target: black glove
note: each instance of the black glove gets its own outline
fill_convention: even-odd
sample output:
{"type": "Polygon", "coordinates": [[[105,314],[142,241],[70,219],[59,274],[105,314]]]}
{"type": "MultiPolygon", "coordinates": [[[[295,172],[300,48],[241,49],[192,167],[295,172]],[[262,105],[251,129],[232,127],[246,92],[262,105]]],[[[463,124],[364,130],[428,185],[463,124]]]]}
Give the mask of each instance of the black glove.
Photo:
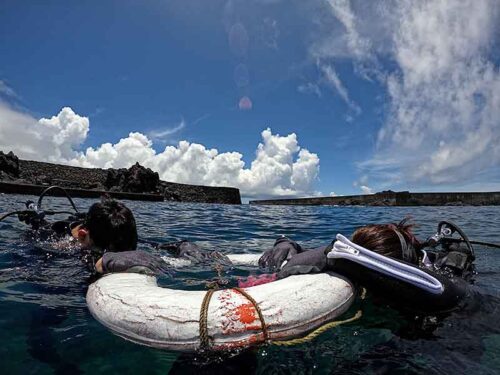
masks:
{"type": "Polygon", "coordinates": [[[321,271],[318,267],[310,265],[298,265],[289,267],[285,266],[279,273],[278,271],[277,277],[278,279],[282,279],[288,277],[288,276],[297,275],[309,274],[320,273],[321,271]]]}
{"type": "Polygon", "coordinates": [[[167,251],[174,256],[188,259],[193,262],[203,262],[212,259],[218,259],[230,263],[229,259],[224,255],[216,251],[212,252],[208,252],[204,251],[197,245],[193,243],[183,240],[183,241],[161,244],[159,248],[167,251]]]}
{"type": "Polygon", "coordinates": [[[325,247],[321,247],[306,251],[305,251],[293,257],[282,269],[278,274],[278,279],[280,279],[293,275],[316,273],[324,272],[327,267],[327,258],[325,254],[325,247]]]}
{"type": "Polygon", "coordinates": [[[272,249],[267,250],[259,259],[259,266],[267,269],[271,271],[274,271],[280,268],[284,261],[291,259],[291,257],[297,254],[302,252],[304,250],[297,243],[291,240],[286,237],[280,237],[275,243],[272,249]]]}
{"type": "Polygon", "coordinates": [[[114,252],[106,252],[102,257],[102,263],[103,273],[130,272],[152,274],[167,273],[166,263],[160,258],[147,252],[139,250],[134,251],[114,252]]]}

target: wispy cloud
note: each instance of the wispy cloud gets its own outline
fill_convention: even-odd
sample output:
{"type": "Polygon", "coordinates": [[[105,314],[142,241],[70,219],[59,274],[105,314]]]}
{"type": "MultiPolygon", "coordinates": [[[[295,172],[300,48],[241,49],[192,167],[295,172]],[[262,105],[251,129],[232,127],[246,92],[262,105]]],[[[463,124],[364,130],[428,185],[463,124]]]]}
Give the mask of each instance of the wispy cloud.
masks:
{"type": "MultiPolygon", "coordinates": [[[[394,35],[394,58],[398,65],[399,71],[388,74],[387,86],[391,107],[389,119],[379,132],[378,149],[375,156],[379,160],[390,159],[393,154],[412,155],[410,159],[404,158],[396,165],[403,178],[415,184],[423,183],[436,184],[462,183],[491,168],[497,169],[500,162],[500,75],[497,64],[489,58],[490,48],[498,42],[496,28],[499,12],[498,1],[463,1],[461,2],[434,2],[404,3],[399,11],[401,16],[394,35]]],[[[385,172],[391,173],[395,170],[388,164],[385,172]]]]}
{"type": "MultiPolygon", "coordinates": [[[[362,78],[374,78],[386,89],[387,98],[385,120],[377,135],[377,144],[372,157],[359,164],[361,174],[369,174],[371,183],[379,188],[388,182],[411,188],[422,186],[463,186],[473,180],[482,179],[485,184],[500,179],[500,124],[500,67],[494,53],[500,41],[499,27],[500,3],[494,0],[428,1],[371,2],[340,0],[328,0],[332,16],[339,26],[335,30],[324,31],[311,48],[311,58],[333,66],[338,61],[352,60],[356,73],[362,78]],[[366,65],[372,74],[368,77],[366,65]]],[[[347,103],[351,99],[337,72],[322,68],[332,86],[347,103]]]]}
{"type": "Polygon", "coordinates": [[[312,82],[308,82],[303,84],[302,84],[297,87],[297,91],[304,94],[313,94],[320,98],[322,97],[322,94],[318,84],[312,82]]]}
{"type": "Polygon", "coordinates": [[[17,93],[4,81],[2,80],[0,80],[0,95],[1,95],[12,98],[17,99],[18,97],[17,93]]]}
{"type": "Polygon", "coordinates": [[[354,57],[366,59],[370,54],[371,45],[368,39],[361,36],[356,25],[357,19],[352,9],[350,0],[328,0],[328,2],[331,7],[332,12],[345,28],[345,33],[341,35],[345,40],[347,47],[354,57]]]}
{"type": "Polygon", "coordinates": [[[209,113],[207,113],[195,119],[192,123],[193,126],[198,124],[207,119],[211,117],[211,114],[209,113]]]}
{"type": "Polygon", "coordinates": [[[361,113],[361,109],[354,101],[350,99],[348,92],[346,88],[340,79],[337,73],[332,65],[322,64],[318,62],[318,65],[323,74],[322,82],[324,82],[331,88],[335,90],[346,104],[357,114],[361,113]]]}
{"type": "Polygon", "coordinates": [[[154,130],[149,132],[149,136],[154,140],[163,142],[167,142],[173,134],[174,134],[185,128],[186,124],[185,120],[183,118],[179,123],[172,127],[165,128],[161,129],[156,129],[154,130]]]}

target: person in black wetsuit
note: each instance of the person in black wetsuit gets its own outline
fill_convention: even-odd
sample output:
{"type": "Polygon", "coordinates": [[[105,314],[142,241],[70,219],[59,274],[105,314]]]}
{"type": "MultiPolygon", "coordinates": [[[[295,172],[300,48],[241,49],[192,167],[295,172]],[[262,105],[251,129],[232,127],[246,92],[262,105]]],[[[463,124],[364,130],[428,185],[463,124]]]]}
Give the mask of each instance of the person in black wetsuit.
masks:
{"type": "MultiPolygon", "coordinates": [[[[155,274],[167,271],[166,265],[161,258],[146,251],[137,250],[138,238],[135,219],[131,210],[122,203],[109,198],[104,197],[101,201],[92,205],[86,214],[79,217],[72,216],[67,219],[50,223],[33,211],[29,211],[19,215],[19,219],[31,226],[34,232],[33,237],[35,241],[48,241],[53,248],[63,248],[68,245],[68,241],[75,241],[81,246],[81,258],[84,263],[93,273],[100,274],[115,272],[138,272],[155,274]]],[[[149,244],[159,249],[166,250],[173,256],[186,258],[196,262],[209,258],[210,254],[201,250],[197,245],[184,240],[182,241],[159,244],[149,244]]]]}
{"type": "MultiPolygon", "coordinates": [[[[82,261],[93,274],[86,282],[92,282],[102,274],[114,272],[134,272],[156,274],[168,272],[167,266],[160,257],[146,251],[137,250],[138,236],[135,219],[131,210],[122,203],[108,198],[103,198],[100,202],[94,203],[86,214],[77,216],[73,215],[64,220],[49,222],[35,210],[27,211],[19,214],[19,219],[32,227],[29,236],[37,246],[41,244],[54,250],[64,251],[66,247],[76,245],[82,261]]],[[[53,334],[53,329],[61,324],[70,314],[65,306],[51,307],[39,305],[32,311],[27,340],[28,351],[35,359],[50,366],[57,373],[81,373],[76,362],[72,363],[57,351],[57,343],[53,334]]],[[[186,241],[180,241],[171,243],[155,244],[155,246],[175,256],[187,258],[193,261],[200,261],[208,258],[208,254],[195,245],[186,241]]]]}
{"type": "MultiPolygon", "coordinates": [[[[99,272],[104,273],[102,269],[98,270],[95,265],[98,258],[101,265],[105,259],[111,272],[118,265],[127,265],[131,267],[138,264],[153,269],[160,267],[160,261],[144,252],[135,252],[138,240],[135,220],[131,211],[122,203],[109,199],[104,199],[100,202],[93,204],[85,215],[73,215],[64,220],[50,222],[45,219],[45,215],[36,210],[28,210],[19,214],[19,219],[29,225],[32,229],[27,236],[33,241],[36,247],[42,246],[44,250],[50,248],[51,254],[56,254],[59,249],[62,255],[69,246],[78,249],[77,253],[83,262],[92,273],[90,278],[86,277],[87,282],[94,281],[99,272]],[[114,252],[106,253],[108,249],[114,252]]],[[[27,350],[34,359],[51,367],[55,374],[77,374],[82,373],[77,363],[69,360],[57,350],[58,343],[54,336],[53,330],[62,324],[70,314],[70,308],[63,306],[47,306],[41,304],[34,307],[29,321],[27,339],[27,350]]]]}
{"type": "Polygon", "coordinates": [[[333,271],[364,287],[375,296],[384,300],[394,307],[417,313],[445,313],[461,307],[472,293],[470,286],[471,280],[475,272],[473,263],[474,257],[470,242],[465,245],[462,241],[448,240],[440,251],[432,248],[424,250],[430,245],[429,241],[419,242],[412,232],[412,225],[403,221],[398,224],[380,224],[364,226],[355,231],[352,238],[353,243],[372,251],[423,271],[439,281],[443,287],[441,293],[432,293],[380,270],[348,259],[331,259],[326,256],[334,247],[334,241],[330,245],[308,250],[303,248],[295,242],[285,237],[278,239],[273,248],[265,252],[258,262],[260,266],[269,270],[278,272],[278,278],[284,278],[293,275],[333,271]]]}

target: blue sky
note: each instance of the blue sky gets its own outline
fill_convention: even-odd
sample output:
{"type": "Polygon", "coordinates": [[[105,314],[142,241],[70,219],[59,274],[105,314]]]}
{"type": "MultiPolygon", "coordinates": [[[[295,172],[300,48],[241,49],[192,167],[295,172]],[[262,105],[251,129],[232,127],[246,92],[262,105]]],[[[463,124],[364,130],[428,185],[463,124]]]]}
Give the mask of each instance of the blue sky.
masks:
{"type": "Polygon", "coordinates": [[[163,178],[180,182],[237,186],[249,197],[355,194],[387,189],[420,191],[459,190],[498,190],[500,186],[499,160],[500,77],[498,71],[498,5],[494,2],[420,2],[304,1],[255,0],[251,1],[49,1],[6,1],[0,7],[0,149],[28,158],[86,166],[123,167],[137,161],[159,171],[163,178]]]}

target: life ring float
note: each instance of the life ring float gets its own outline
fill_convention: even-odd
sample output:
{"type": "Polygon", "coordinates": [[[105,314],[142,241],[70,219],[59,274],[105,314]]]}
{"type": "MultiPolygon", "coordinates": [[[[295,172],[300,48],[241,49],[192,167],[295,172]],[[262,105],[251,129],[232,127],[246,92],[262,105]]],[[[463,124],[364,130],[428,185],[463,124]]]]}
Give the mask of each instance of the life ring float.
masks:
{"type": "MultiPolygon", "coordinates": [[[[187,352],[204,349],[204,336],[208,341],[210,350],[225,350],[242,348],[270,341],[286,340],[304,335],[341,315],[349,308],[354,299],[354,287],[349,281],[335,274],[327,273],[293,276],[265,284],[242,289],[222,289],[210,292],[210,298],[207,303],[207,291],[196,291],[176,290],[159,287],[154,276],[132,273],[118,273],[106,275],[90,286],[87,295],[87,305],[94,318],[117,335],[136,343],[156,348],[187,352]],[[204,328],[200,322],[200,314],[205,306],[204,328]]],[[[250,264],[251,257],[246,256],[243,263],[250,264]]]]}

